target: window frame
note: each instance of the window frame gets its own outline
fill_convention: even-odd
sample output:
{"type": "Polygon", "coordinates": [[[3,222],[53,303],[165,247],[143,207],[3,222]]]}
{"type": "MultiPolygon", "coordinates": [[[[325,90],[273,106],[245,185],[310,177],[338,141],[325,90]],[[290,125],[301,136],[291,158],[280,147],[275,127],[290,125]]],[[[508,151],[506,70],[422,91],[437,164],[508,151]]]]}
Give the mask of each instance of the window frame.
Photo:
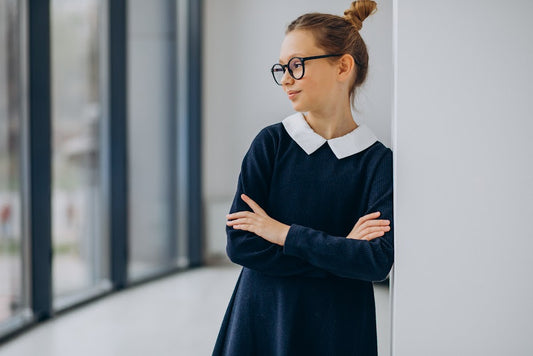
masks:
{"type": "Polygon", "coordinates": [[[202,131],[201,121],[202,111],[202,0],[175,0],[175,28],[178,41],[175,48],[175,85],[178,95],[174,106],[176,119],[171,128],[175,144],[172,148],[176,153],[171,164],[173,168],[174,200],[170,214],[176,216],[173,230],[178,259],[174,268],[135,282],[129,282],[127,274],[128,258],[128,238],[127,93],[127,0],[107,0],[107,23],[103,24],[108,32],[106,57],[108,76],[107,85],[104,89],[106,109],[101,142],[105,166],[103,170],[105,203],[103,208],[104,234],[109,234],[109,267],[112,286],[111,290],[99,290],[67,303],[58,310],[54,310],[52,279],[52,208],[51,204],[52,166],[51,137],[52,133],[51,92],[51,16],[50,0],[19,0],[21,4],[21,36],[27,45],[22,45],[23,65],[26,69],[22,75],[23,87],[28,91],[23,110],[21,159],[23,224],[23,269],[25,276],[24,293],[30,309],[24,312],[23,318],[11,325],[0,323],[0,344],[26,330],[33,325],[122,289],[138,285],[174,273],[203,265],[204,238],[202,204],[202,131]]]}

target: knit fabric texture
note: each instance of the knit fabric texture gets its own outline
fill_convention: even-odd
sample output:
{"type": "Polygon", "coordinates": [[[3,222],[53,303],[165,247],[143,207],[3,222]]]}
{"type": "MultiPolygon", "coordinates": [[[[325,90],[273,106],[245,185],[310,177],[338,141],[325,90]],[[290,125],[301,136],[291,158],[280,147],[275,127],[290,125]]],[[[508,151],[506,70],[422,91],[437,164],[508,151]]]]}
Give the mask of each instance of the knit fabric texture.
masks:
{"type": "Polygon", "coordinates": [[[393,264],[393,209],[392,152],[379,141],[359,152],[341,159],[334,155],[329,145],[325,144],[308,156],[291,137],[280,122],[265,128],[256,136],[243,160],[236,193],[230,212],[252,210],[239,196],[244,193],[257,202],[272,218],[291,226],[284,246],[273,244],[252,233],[227,227],[227,254],[234,263],[243,266],[221,326],[214,350],[213,355],[355,355],[372,356],[377,354],[375,307],[372,281],[378,281],[386,278],[393,264]],[[378,218],[391,220],[391,230],[383,236],[370,241],[345,238],[361,216],[378,211],[382,214],[378,218]]]}

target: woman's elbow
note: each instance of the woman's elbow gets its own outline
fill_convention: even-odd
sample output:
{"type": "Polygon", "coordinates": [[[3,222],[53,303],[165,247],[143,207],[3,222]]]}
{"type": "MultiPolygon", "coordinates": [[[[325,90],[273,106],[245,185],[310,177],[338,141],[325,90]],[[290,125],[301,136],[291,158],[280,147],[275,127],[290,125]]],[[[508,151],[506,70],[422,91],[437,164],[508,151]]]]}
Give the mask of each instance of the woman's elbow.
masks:
{"type": "Polygon", "coordinates": [[[391,258],[390,260],[385,263],[384,263],[375,269],[375,273],[372,280],[374,282],[379,282],[384,281],[388,277],[392,267],[393,262],[391,258]]]}
{"type": "Polygon", "coordinates": [[[228,238],[228,241],[226,245],[226,253],[228,257],[232,262],[240,265],[241,264],[241,260],[240,255],[236,246],[234,246],[228,238]]]}

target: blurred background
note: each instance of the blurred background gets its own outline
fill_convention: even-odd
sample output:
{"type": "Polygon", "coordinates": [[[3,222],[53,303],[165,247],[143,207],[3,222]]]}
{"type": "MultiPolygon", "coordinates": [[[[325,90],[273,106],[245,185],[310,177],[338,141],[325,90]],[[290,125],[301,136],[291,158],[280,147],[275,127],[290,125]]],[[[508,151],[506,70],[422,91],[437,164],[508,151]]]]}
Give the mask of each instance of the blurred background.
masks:
{"type": "MultiPolygon", "coordinates": [[[[225,216],[233,198],[241,161],[250,143],[262,127],[278,122],[293,112],[281,89],[273,82],[269,70],[277,60],[286,25],[304,11],[342,13],[349,3],[338,1],[261,2],[257,1],[187,1],[165,0],[149,1],[134,0],[115,2],[100,0],[52,0],[48,2],[4,0],[0,1],[0,199],[1,227],[0,250],[0,333],[5,339],[31,325],[110,293],[165,276],[188,272],[193,267],[231,265],[225,254],[225,216]]],[[[367,86],[359,92],[356,117],[358,122],[366,121],[390,147],[392,67],[392,9],[389,1],[364,26],[372,63],[367,86]]],[[[211,323],[215,334],[230,295],[221,294],[218,313],[211,323]]],[[[239,268],[233,268],[226,289],[231,290],[239,268]]]]}
{"type": "MultiPolygon", "coordinates": [[[[243,156],[259,130],[292,114],[291,104],[271,77],[270,68],[277,60],[286,25],[301,13],[317,11],[341,15],[351,2],[342,0],[268,0],[0,0],[0,355],[175,355],[209,355],[240,269],[225,256],[225,216],[232,201],[243,156]]],[[[390,281],[376,285],[379,355],[532,355],[533,343],[527,328],[533,315],[533,289],[529,281],[533,236],[527,224],[532,214],[533,187],[531,97],[533,93],[533,31],[530,24],[533,3],[520,0],[502,10],[502,2],[477,0],[466,3],[377,0],[379,10],[365,21],[362,32],[370,54],[370,67],[366,84],[358,92],[354,113],[356,122],[368,125],[385,145],[393,149],[395,161],[395,265],[390,281]]]]}
{"type": "MultiPolygon", "coordinates": [[[[225,293],[219,290],[214,317],[205,321],[210,327],[204,345],[192,345],[190,354],[203,354],[202,349],[210,351],[239,270],[225,255],[225,216],[233,198],[242,158],[255,135],[264,127],[281,120],[292,113],[291,105],[271,77],[270,68],[277,60],[286,25],[303,12],[315,11],[341,14],[350,4],[345,1],[277,1],[99,0],[0,0],[0,336],[8,346],[0,346],[0,353],[34,352],[19,345],[43,342],[12,336],[27,333],[29,327],[116,292],[159,280],[163,276],[183,276],[196,267],[211,267],[205,281],[191,286],[193,292],[219,281],[225,293]]],[[[357,96],[356,122],[369,124],[388,147],[391,140],[392,70],[392,3],[381,3],[378,14],[366,20],[364,34],[372,61],[367,83],[357,96]]],[[[388,283],[382,284],[383,323],[388,323],[388,283]]],[[[201,308],[206,295],[187,308],[201,308]]],[[[189,328],[189,335],[202,334],[197,328],[189,328]]]]}

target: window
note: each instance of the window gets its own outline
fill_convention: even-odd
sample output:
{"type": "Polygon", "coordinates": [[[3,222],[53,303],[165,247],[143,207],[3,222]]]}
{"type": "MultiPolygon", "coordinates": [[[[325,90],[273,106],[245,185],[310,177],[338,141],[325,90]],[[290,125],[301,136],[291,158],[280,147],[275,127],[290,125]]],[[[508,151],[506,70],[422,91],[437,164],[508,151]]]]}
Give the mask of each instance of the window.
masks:
{"type": "Polygon", "coordinates": [[[26,222],[26,206],[24,197],[27,191],[23,178],[26,166],[23,149],[24,143],[26,108],[25,62],[23,22],[24,10],[20,1],[9,0],[0,2],[0,334],[12,329],[30,318],[29,305],[27,247],[28,236],[25,230],[26,222]]]}
{"type": "Polygon", "coordinates": [[[200,3],[189,0],[165,0],[154,2],[137,0],[0,0],[0,343],[25,325],[48,319],[57,311],[75,306],[112,289],[122,289],[131,284],[182,268],[201,265],[200,136],[200,66],[188,65],[200,62],[200,3]],[[190,51],[192,43],[198,51],[190,51]]]}
{"type": "Polygon", "coordinates": [[[175,55],[175,31],[173,18],[175,14],[173,1],[164,0],[156,2],[130,1],[128,12],[128,133],[129,171],[129,256],[128,273],[130,282],[174,268],[176,260],[176,237],[174,223],[177,219],[175,204],[175,133],[175,55]]]}
{"type": "Polygon", "coordinates": [[[52,188],[53,282],[56,309],[68,303],[75,296],[88,293],[109,288],[108,236],[104,216],[106,208],[103,161],[106,152],[102,143],[106,111],[105,89],[106,83],[106,61],[101,59],[105,56],[105,32],[104,2],[99,0],[51,0],[52,125],[52,165],[53,169],[52,188]]]}

